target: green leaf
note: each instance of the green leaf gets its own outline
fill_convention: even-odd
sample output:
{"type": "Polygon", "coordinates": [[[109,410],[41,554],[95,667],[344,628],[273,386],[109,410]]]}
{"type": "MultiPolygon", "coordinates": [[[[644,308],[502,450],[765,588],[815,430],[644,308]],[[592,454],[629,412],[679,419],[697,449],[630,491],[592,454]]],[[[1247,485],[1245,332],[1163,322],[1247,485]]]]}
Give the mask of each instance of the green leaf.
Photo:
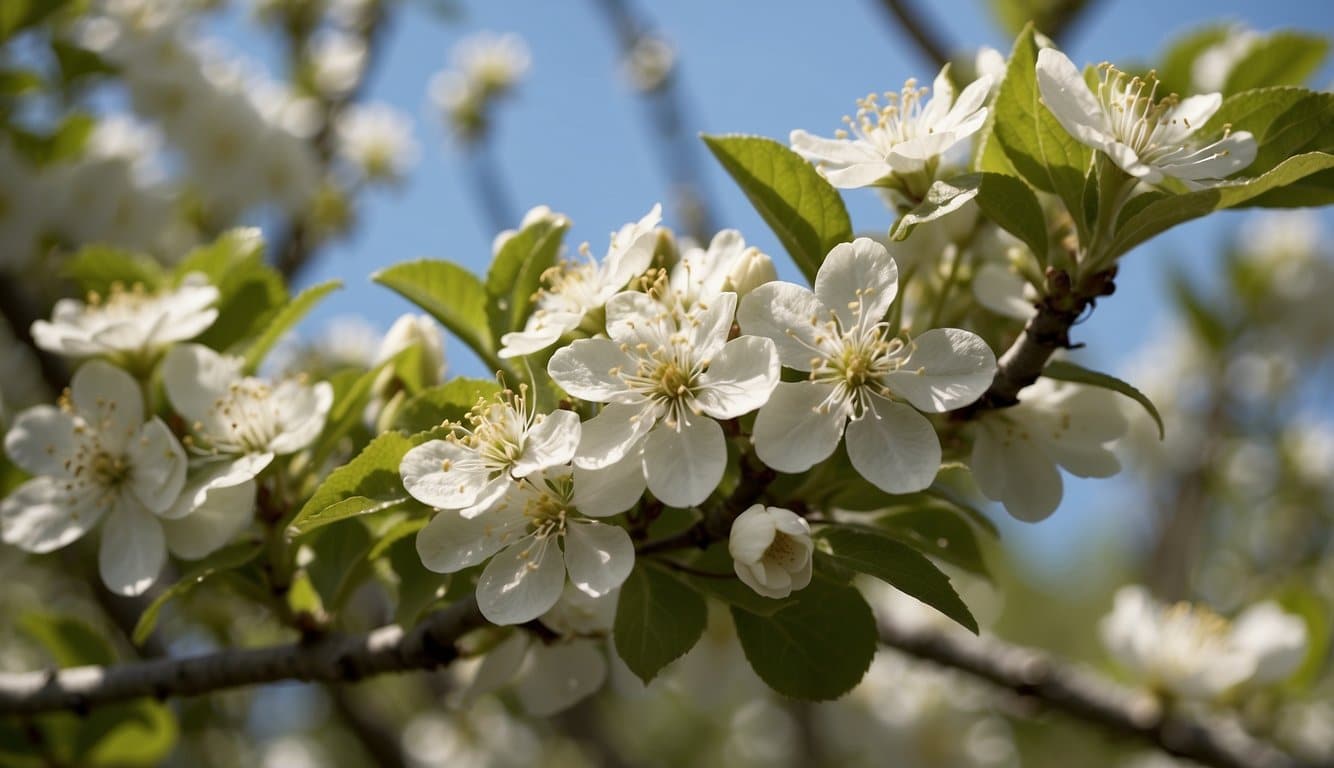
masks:
{"type": "Polygon", "coordinates": [[[107,666],[115,661],[115,654],[106,636],[79,618],[61,615],[40,613],[30,613],[18,618],[18,629],[43,648],[60,668],[90,665],[107,666]]]}
{"type": "Polygon", "coordinates": [[[1207,141],[1219,138],[1227,131],[1250,131],[1257,141],[1257,157],[1242,173],[1248,176],[1258,176],[1292,156],[1313,151],[1334,152],[1334,94],[1313,92],[1305,89],[1290,87],[1269,87],[1241,92],[1227,98],[1214,115],[1198,132],[1201,139],[1207,141]]]}
{"type": "Polygon", "coordinates": [[[193,272],[203,273],[219,290],[218,319],[198,338],[197,342],[218,350],[229,350],[262,332],[269,316],[287,303],[288,297],[281,275],[262,261],[264,242],[257,229],[242,228],[226,231],[211,244],[194,249],[175,269],[178,278],[193,272]]]}
{"type": "Polygon", "coordinates": [[[488,316],[489,296],[485,287],[472,273],[454,263],[438,260],[420,260],[395,265],[373,274],[373,280],[395,291],[430,314],[468,346],[493,370],[510,372],[509,366],[497,356],[495,343],[488,316]]]}
{"type": "Polygon", "coordinates": [[[1142,392],[1130,384],[1111,375],[1090,370],[1071,362],[1063,360],[1049,361],[1041,375],[1050,379],[1099,387],[1117,392],[1139,403],[1154,421],[1158,428],[1160,439],[1165,436],[1164,425],[1160,414],[1150,399],[1142,392]]]}
{"type": "Polygon", "coordinates": [[[816,580],[795,595],[795,600],[771,616],[757,616],[734,606],[731,611],[745,656],[758,675],[772,688],[783,695],[806,700],[832,700],[854,688],[865,674],[875,654],[878,636],[873,614],[860,593],[854,588],[816,580]]]}
{"type": "Polygon", "coordinates": [[[247,564],[255,559],[263,549],[263,544],[257,540],[246,540],[229,545],[194,563],[178,581],[163,591],[145,608],[133,630],[132,641],[139,646],[149,637],[156,625],[162,608],[170,601],[183,596],[207,579],[218,573],[235,569],[247,564]]]}
{"type": "MultiPolygon", "coordinates": [[[[1119,255],[1129,251],[1139,244],[1183,222],[1195,219],[1217,210],[1249,206],[1267,193],[1278,191],[1303,179],[1334,168],[1334,155],[1318,152],[1311,152],[1289,158],[1259,177],[1228,182],[1215,187],[1188,193],[1162,196],[1145,205],[1133,217],[1128,217],[1118,229],[1109,248],[1109,255],[1119,255]]],[[[1319,201],[1325,204],[1334,202],[1334,188],[1326,187],[1319,201]]]]}
{"type": "Polygon", "coordinates": [[[1030,23],[1019,35],[1010,56],[1005,76],[999,86],[993,106],[995,121],[992,135],[1021,177],[1033,187],[1059,196],[1083,233],[1085,229],[1083,192],[1092,156],[1091,151],[1068,134],[1041,101],[1036,79],[1036,63],[1038,48],[1033,27],[1030,23]]]}
{"type": "Polygon", "coordinates": [[[442,385],[426,389],[406,402],[395,421],[395,427],[412,431],[430,429],[441,425],[446,421],[463,421],[471,408],[481,399],[493,398],[500,390],[500,386],[494,380],[462,378],[456,378],[442,385]]]}
{"type": "Polygon", "coordinates": [[[938,559],[985,577],[989,574],[973,528],[950,504],[933,500],[880,517],[876,521],[882,532],[900,540],[938,559]]]}
{"type": "Polygon", "coordinates": [[[244,355],[247,372],[255,371],[273,346],[297,323],[326,296],[342,287],[341,280],[331,280],[316,285],[304,290],[291,301],[276,309],[262,326],[262,332],[247,348],[244,355]]]}
{"type": "Polygon", "coordinates": [[[83,291],[90,291],[105,296],[111,292],[113,285],[119,284],[123,289],[141,284],[147,291],[153,291],[161,287],[166,277],[161,267],[150,258],[142,254],[103,245],[90,245],[84,247],[69,257],[61,271],[65,276],[77,282],[83,291]]]}
{"type": "Polygon", "coordinates": [[[304,567],[325,611],[333,612],[339,610],[352,589],[363,580],[370,570],[367,555],[376,541],[360,519],[346,519],[338,524],[322,527],[305,541],[314,557],[304,567]]]}
{"type": "Polygon", "coordinates": [[[701,137],[706,144],[743,191],[757,211],[774,232],[805,277],[812,282],[828,251],[840,243],[851,241],[853,236],[850,218],[839,194],[810,163],[782,144],[763,137],[733,135],[701,137]]]}
{"type": "Polygon", "coordinates": [[[888,536],[862,528],[834,526],[820,531],[820,538],[832,548],[831,557],[841,565],[879,579],[934,608],[974,633],[979,632],[976,620],[952,586],[948,577],[916,549],[888,536]]]}
{"type": "Polygon", "coordinates": [[[38,72],[28,69],[0,69],[0,97],[11,98],[40,88],[42,84],[42,77],[38,72]]]}
{"type": "Polygon", "coordinates": [[[956,210],[969,200],[975,200],[985,215],[1001,227],[1025,242],[1037,257],[1045,262],[1047,251],[1047,224],[1041,206],[1031,189],[1017,178],[997,173],[980,172],[961,175],[945,181],[939,180],[932,184],[923,203],[900,219],[893,233],[893,240],[905,240],[917,225],[940,217],[956,210]]]}
{"type": "Polygon", "coordinates": [[[613,633],[617,653],[630,669],[647,685],[663,667],[688,652],[702,636],[707,620],[707,606],[700,594],[657,567],[639,561],[620,589],[613,633]]]}
{"type": "Polygon", "coordinates": [[[80,756],[79,764],[92,767],[127,768],[138,766],[148,768],[162,764],[175,747],[180,732],[175,717],[167,706],[151,700],[139,700],[97,709],[81,725],[76,751],[80,756]]]}
{"type": "Polygon", "coordinates": [[[1253,45],[1232,67],[1222,91],[1226,95],[1267,86],[1302,85],[1319,70],[1329,50],[1329,43],[1323,36],[1294,31],[1279,31],[1267,35],[1253,45]]]}
{"type": "Polygon", "coordinates": [[[289,526],[292,536],[302,535],[325,525],[349,518],[393,509],[411,501],[401,482],[399,467],[403,457],[410,448],[440,436],[440,432],[430,431],[408,437],[396,432],[387,432],[376,437],[350,462],[330,473],[302,508],[289,526]]]}
{"type": "MultiPolygon", "coordinates": [[[[402,627],[413,626],[422,613],[436,601],[443,598],[451,579],[450,575],[435,573],[425,568],[417,551],[415,529],[412,535],[405,535],[395,540],[387,549],[389,562],[398,579],[397,600],[394,621],[402,627]]],[[[416,524],[417,531],[427,523],[426,518],[417,518],[406,522],[416,524]]],[[[376,550],[381,546],[377,542],[376,550]]]]}
{"type": "Polygon", "coordinates": [[[556,218],[543,218],[522,229],[507,239],[496,254],[487,275],[486,290],[491,299],[487,307],[491,331],[498,346],[503,333],[522,329],[528,316],[533,297],[539,288],[541,275],[556,262],[569,222],[564,217],[556,218]]]}
{"type": "Polygon", "coordinates": [[[1231,25],[1221,24],[1194,29],[1172,42],[1161,58],[1156,69],[1160,82],[1159,93],[1169,93],[1188,94],[1194,92],[1194,82],[1193,69],[1197,59],[1207,49],[1226,40],[1229,35],[1234,34],[1231,25]]]}
{"type": "Polygon", "coordinates": [[[360,424],[366,407],[370,401],[375,383],[381,372],[410,350],[409,348],[365,371],[354,368],[338,372],[329,378],[334,390],[334,400],[324,428],[314,448],[312,463],[317,466],[322,465],[339,445],[343,438],[360,424]]]}

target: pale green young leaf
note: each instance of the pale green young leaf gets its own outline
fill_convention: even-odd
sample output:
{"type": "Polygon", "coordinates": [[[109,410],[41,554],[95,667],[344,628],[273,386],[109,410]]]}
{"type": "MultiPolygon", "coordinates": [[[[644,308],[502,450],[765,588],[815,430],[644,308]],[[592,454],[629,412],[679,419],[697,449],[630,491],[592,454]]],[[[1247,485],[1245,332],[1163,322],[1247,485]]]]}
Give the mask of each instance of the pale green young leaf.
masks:
{"type": "Polygon", "coordinates": [[[295,536],[304,534],[323,526],[352,517],[394,509],[413,501],[403,487],[398,466],[409,449],[443,434],[431,430],[409,437],[397,432],[387,432],[376,437],[352,460],[329,474],[303,506],[289,526],[290,533],[295,536]]]}
{"type": "Polygon", "coordinates": [[[106,296],[115,284],[128,289],[139,284],[150,293],[165,284],[166,276],[160,265],[145,255],[104,245],[89,245],[82,248],[68,259],[61,270],[64,276],[77,282],[82,290],[94,292],[106,296]]]}
{"type": "Polygon", "coordinates": [[[818,536],[832,548],[831,558],[845,567],[877,578],[932,607],[974,633],[978,633],[978,625],[967,607],[952,586],[948,577],[917,550],[892,537],[863,528],[833,526],[822,530],[818,536]]]}
{"type": "Polygon", "coordinates": [[[676,578],[650,563],[639,561],[620,589],[613,633],[617,654],[646,685],[668,664],[688,652],[702,636],[707,620],[707,607],[702,596],[676,578]]]}
{"type": "Polygon", "coordinates": [[[1047,363],[1041,375],[1054,380],[1088,385],[1110,390],[1121,394],[1139,403],[1155,422],[1159,432],[1160,439],[1165,436],[1164,424],[1156,407],[1145,394],[1130,384],[1111,375],[1090,370],[1071,362],[1063,360],[1054,360],[1047,363]]]}
{"type": "Polygon", "coordinates": [[[1222,90],[1225,96],[1267,86],[1302,85],[1320,69],[1329,51],[1329,43],[1323,36],[1295,30],[1284,30],[1268,34],[1258,41],[1233,65],[1222,90]]]}
{"type": "Polygon", "coordinates": [[[201,583],[216,574],[242,567],[255,559],[264,548],[259,540],[250,539],[231,544],[192,564],[180,579],[157,595],[142,612],[133,630],[132,639],[135,644],[143,644],[156,626],[161,610],[169,601],[182,597],[201,583]]]}
{"type": "Polygon", "coordinates": [[[837,244],[850,241],[853,236],[850,218],[839,194],[810,163],[781,143],[763,137],[731,135],[702,137],[705,143],[740,187],[757,211],[774,232],[805,277],[812,280],[830,249],[837,244]]]}
{"type": "Polygon", "coordinates": [[[1314,151],[1334,153],[1334,94],[1315,92],[1300,88],[1285,86],[1261,88],[1238,93],[1226,99],[1215,114],[1198,132],[1202,140],[1211,140],[1222,136],[1225,131],[1249,131],[1257,142],[1257,157],[1241,174],[1250,177],[1261,175],[1291,156],[1314,151]]]}
{"type": "Polygon", "coordinates": [[[829,700],[837,698],[857,685],[868,670],[876,650],[878,634],[871,609],[857,590],[849,586],[836,586],[824,580],[815,580],[806,588],[794,594],[794,599],[771,616],[758,616],[733,605],[731,612],[744,654],[759,677],[778,693],[802,700],[829,700]]]}
{"type": "Polygon", "coordinates": [[[179,733],[179,726],[170,708],[156,701],[141,699],[96,709],[82,724],[74,747],[80,765],[90,768],[149,768],[162,764],[175,748],[179,733]]]}
{"type": "Polygon", "coordinates": [[[192,272],[202,272],[219,291],[218,316],[214,323],[199,336],[197,342],[218,350],[234,349],[244,341],[259,335],[264,328],[268,317],[287,303],[288,295],[281,275],[263,261],[263,238],[254,229],[235,229],[224,233],[212,243],[195,249],[175,268],[177,279],[192,272]]]}
{"type": "Polygon", "coordinates": [[[91,665],[108,665],[114,663],[116,655],[106,636],[83,620],[73,616],[42,613],[28,613],[18,618],[17,625],[18,630],[44,649],[58,667],[62,668],[91,665]]]}
{"type": "Polygon", "coordinates": [[[500,385],[494,380],[463,378],[455,378],[444,384],[426,389],[406,401],[395,419],[395,428],[411,431],[430,429],[441,425],[446,421],[463,421],[468,412],[479,400],[490,399],[500,392],[500,385]]]}
{"type": "Polygon", "coordinates": [[[1226,40],[1233,31],[1231,25],[1219,24],[1193,29],[1177,39],[1173,40],[1160,59],[1156,70],[1160,85],[1160,93],[1176,93],[1185,95],[1194,92],[1194,69],[1196,61],[1202,53],[1213,46],[1226,40]]]}
{"type": "Polygon", "coordinates": [[[940,217],[956,210],[969,200],[974,200],[989,219],[1024,242],[1040,260],[1045,261],[1048,246],[1047,225],[1041,206],[1032,190],[1017,178],[997,173],[980,172],[968,174],[934,182],[929,190],[924,201],[918,207],[901,217],[893,233],[893,240],[905,240],[916,226],[940,217]]]}

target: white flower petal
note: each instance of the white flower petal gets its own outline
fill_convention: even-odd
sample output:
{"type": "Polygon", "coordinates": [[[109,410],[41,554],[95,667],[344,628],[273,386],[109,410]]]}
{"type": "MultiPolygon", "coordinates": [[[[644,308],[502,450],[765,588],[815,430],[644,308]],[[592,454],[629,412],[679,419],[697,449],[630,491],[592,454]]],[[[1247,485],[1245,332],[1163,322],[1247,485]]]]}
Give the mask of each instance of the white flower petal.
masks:
{"type": "Polygon", "coordinates": [[[129,480],[129,490],[146,509],[157,514],[167,513],[177,500],[185,484],[187,463],[184,450],[164,422],[156,416],[140,428],[138,437],[129,444],[128,460],[132,470],[129,480]]]}
{"type": "Polygon", "coordinates": [[[74,492],[67,490],[66,481],[46,476],[40,476],[27,481],[11,492],[0,504],[0,532],[4,541],[28,552],[45,553],[59,549],[80,538],[97,523],[106,509],[99,503],[100,491],[84,486],[76,488],[74,492]]]}
{"type": "Polygon", "coordinates": [[[828,322],[831,313],[809,289],[788,282],[770,282],[757,287],[743,298],[737,313],[737,319],[744,334],[766,337],[775,343],[782,365],[800,371],[811,371],[811,358],[817,355],[818,340],[829,333],[828,322]]]}
{"type": "Polygon", "coordinates": [[[436,514],[428,524],[417,535],[416,548],[423,565],[429,570],[439,573],[453,573],[481,562],[522,536],[528,520],[522,513],[522,506],[506,509],[499,508],[477,517],[469,519],[452,510],[444,510],[436,514]]]}
{"type": "Polygon", "coordinates": [[[727,462],[726,444],[721,427],[712,418],[696,417],[677,430],[661,424],[650,432],[644,444],[643,467],[648,488],[661,502],[674,507],[688,507],[703,503],[721,481],[727,462]]]}
{"type": "Polygon", "coordinates": [[[196,500],[185,517],[162,520],[167,549],[175,556],[191,560],[200,559],[225,546],[253,520],[257,482],[251,479],[229,485],[204,485],[194,494],[189,487],[183,497],[196,500]]]}
{"type": "Polygon", "coordinates": [[[630,393],[625,382],[620,376],[619,372],[633,373],[636,368],[636,361],[623,350],[619,343],[608,339],[581,339],[556,351],[549,362],[547,370],[552,379],[571,395],[580,399],[595,402],[624,402],[630,393]]]}
{"type": "Polygon", "coordinates": [[[727,341],[732,326],[737,305],[737,294],[730,292],[724,292],[700,304],[690,316],[684,329],[692,355],[697,359],[707,360],[717,355],[727,341]]]}
{"type": "Polygon", "coordinates": [[[522,453],[511,468],[511,474],[516,478],[521,478],[535,471],[569,463],[576,453],[581,437],[581,426],[578,414],[572,411],[558,410],[543,416],[527,431],[522,453]]]}
{"type": "Polygon", "coordinates": [[[1281,681],[1293,674],[1307,657],[1309,636],[1307,625],[1303,617],[1285,612],[1276,602],[1266,601],[1249,607],[1234,620],[1232,628],[1232,643],[1255,658],[1257,665],[1251,681],[1260,684],[1281,681]]]}
{"type": "Polygon", "coordinates": [[[565,563],[571,582],[581,591],[591,597],[601,597],[620,587],[632,570],[635,556],[634,547],[626,530],[618,526],[593,522],[571,521],[567,527],[564,542],[565,563]]]}
{"type": "Polygon", "coordinates": [[[816,276],[814,291],[822,304],[837,313],[842,329],[846,331],[858,327],[869,327],[883,318],[896,296],[898,288],[898,267],[882,243],[868,238],[858,238],[851,243],[842,243],[831,249],[816,276]]]}
{"type": "Polygon", "coordinates": [[[243,359],[238,357],[223,356],[206,347],[196,344],[180,344],[169,349],[162,362],[162,375],[164,385],[171,405],[191,422],[207,421],[217,400],[225,394],[232,383],[242,377],[243,359]]]}
{"type": "Polygon", "coordinates": [[[165,537],[162,526],[156,517],[146,510],[133,503],[118,503],[107,519],[103,528],[98,560],[101,577],[105,585],[116,594],[134,596],[144,593],[155,581],[166,559],[165,537]]]}
{"type": "Polygon", "coordinates": [[[1100,149],[1110,131],[1103,109],[1083,78],[1082,74],[1064,53],[1054,49],[1039,50],[1036,68],[1037,81],[1042,100],[1065,130],[1082,143],[1100,149]]]}
{"type": "Polygon", "coordinates": [[[532,716],[547,717],[567,709],[601,688],[607,677],[606,659],[598,644],[590,640],[576,640],[571,642],[552,645],[534,644],[529,662],[520,673],[516,693],[525,711],[532,716]]]}
{"type": "Polygon", "coordinates": [[[322,431],[333,400],[332,385],[327,382],[318,382],[312,386],[307,386],[294,380],[286,380],[276,386],[272,394],[275,409],[281,414],[282,431],[268,445],[269,450],[281,456],[304,449],[314,441],[322,431]]]}
{"type": "Polygon", "coordinates": [[[124,452],[143,425],[143,394],[137,382],[125,371],[102,360],[92,360],[82,365],[74,375],[71,382],[71,397],[75,409],[97,433],[102,444],[112,452],[124,452]]]}
{"type": "Polygon", "coordinates": [[[574,486],[573,504],[583,514],[590,517],[606,517],[627,511],[639,501],[647,487],[639,454],[626,456],[620,461],[602,469],[587,469],[576,467],[573,474],[574,486]]]}
{"type": "Polygon", "coordinates": [[[513,632],[484,655],[471,680],[460,696],[460,702],[466,707],[482,696],[497,691],[515,677],[534,643],[533,635],[523,630],[513,632]]]}
{"type": "Polygon", "coordinates": [[[408,450],[400,464],[400,471],[405,489],[416,499],[427,505],[443,509],[456,509],[471,506],[490,480],[490,474],[476,459],[472,452],[457,443],[447,440],[432,440],[408,450]]]}
{"type": "Polygon", "coordinates": [[[598,415],[582,424],[580,444],[574,462],[577,466],[589,469],[600,469],[619,462],[631,451],[656,423],[656,415],[652,406],[613,404],[606,405],[598,415]]]}
{"type": "Polygon", "coordinates": [[[811,382],[779,382],[768,401],[760,410],[754,423],[753,438],[757,455],[767,465],[782,472],[800,472],[827,458],[836,448],[842,436],[847,417],[843,412],[823,412],[820,408],[833,392],[832,386],[811,382]]]}
{"type": "Polygon", "coordinates": [[[864,142],[842,139],[829,139],[817,136],[800,129],[789,132],[789,142],[794,152],[811,161],[832,163],[842,166],[883,163],[883,157],[864,142]]]}
{"type": "Polygon", "coordinates": [[[4,450],[10,461],[30,474],[37,475],[63,476],[70,473],[65,464],[75,453],[80,442],[74,418],[56,407],[43,404],[25,410],[18,415],[4,439],[4,450]]]}
{"type": "Polygon", "coordinates": [[[996,358],[989,346],[977,334],[959,329],[931,329],[912,340],[910,353],[900,369],[885,375],[884,382],[895,394],[907,400],[915,407],[926,412],[943,412],[963,407],[975,401],[990,387],[996,371],[996,358]]]}
{"type": "Polygon", "coordinates": [[[1006,317],[1022,320],[1026,320],[1037,313],[1034,304],[1025,294],[1029,284],[1020,276],[1000,264],[988,263],[978,269],[974,275],[972,285],[973,293],[979,304],[991,311],[1006,317]]]}
{"type": "Polygon", "coordinates": [[[1025,522],[1037,522],[1051,515],[1059,506],[1063,493],[1063,481],[1055,464],[1042,448],[1013,427],[983,424],[976,437],[969,464],[980,491],[989,498],[1001,502],[1012,517],[1025,522]]]}
{"type": "Polygon", "coordinates": [[[734,418],[757,409],[767,402],[779,380],[780,366],[776,347],[771,339],[755,336],[742,336],[726,343],[713,359],[708,368],[699,378],[696,402],[704,413],[720,420],[734,418]]]}
{"type": "Polygon", "coordinates": [[[502,347],[497,354],[504,360],[535,353],[552,345],[566,332],[577,327],[582,318],[582,313],[557,313],[551,312],[540,317],[534,316],[528,321],[528,325],[533,326],[522,331],[505,333],[501,338],[502,347]]]}
{"type": "Polygon", "coordinates": [[[733,559],[743,564],[753,564],[759,562],[777,534],[776,521],[762,504],[754,504],[739,515],[733,522],[728,541],[729,552],[733,559]]]}
{"type": "Polygon", "coordinates": [[[514,484],[512,478],[502,472],[485,484],[470,504],[458,510],[460,515],[465,518],[475,518],[491,510],[498,505],[513,488],[514,484]]]}
{"type": "Polygon", "coordinates": [[[554,536],[539,540],[533,537],[525,537],[501,551],[490,560],[478,581],[476,596],[482,615],[490,622],[500,625],[521,624],[537,618],[553,607],[558,600],[564,587],[566,570],[562,554],[554,536]]]}
{"type": "Polygon", "coordinates": [[[874,399],[872,411],[847,426],[845,438],[848,455],[855,469],[872,484],[889,493],[910,493],[924,489],[933,482],[941,464],[941,449],[939,440],[930,422],[914,409],[904,404],[874,399]]]}
{"type": "Polygon", "coordinates": [[[871,186],[892,175],[897,169],[883,159],[875,162],[852,165],[845,168],[824,167],[820,169],[828,182],[833,186],[840,189],[853,189],[871,186]]]}

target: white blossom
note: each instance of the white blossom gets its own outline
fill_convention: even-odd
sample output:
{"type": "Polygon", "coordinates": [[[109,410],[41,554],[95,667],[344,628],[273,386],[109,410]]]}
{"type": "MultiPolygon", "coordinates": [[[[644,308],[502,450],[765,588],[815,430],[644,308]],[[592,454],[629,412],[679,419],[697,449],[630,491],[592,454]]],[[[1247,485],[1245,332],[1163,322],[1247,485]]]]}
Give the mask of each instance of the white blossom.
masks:
{"type": "Polygon", "coordinates": [[[407,116],[385,104],[353,104],[339,114],[335,128],[339,155],[367,179],[393,181],[405,176],[417,159],[419,148],[413,136],[411,121],[407,116]]]}
{"type": "Polygon", "coordinates": [[[914,338],[892,337],[884,316],[898,293],[897,267],[883,245],[864,237],[832,248],[817,274],[814,290],[780,281],[759,286],[742,303],[737,316],[743,332],[773,339],[784,367],[810,373],[807,381],[779,383],[756,419],[753,435],[757,454],[764,463],[783,472],[801,472],[831,455],[846,432],[847,452],[856,471],[889,494],[922,490],[933,481],[941,460],[940,443],[930,422],[917,411],[937,413],[960,408],[976,400],[990,386],[996,367],[995,355],[978,335],[959,329],[931,329],[914,338]]]}
{"type": "Polygon", "coordinates": [[[1264,684],[1282,680],[1296,670],[1306,654],[1307,630],[1304,622],[1268,602],[1252,606],[1231,623],[1201,605],[1182,603],[1169,606],[1156,602],[1142,586],[1126,586],[1116,593],[1113,610],[1099,625],[1104,646],[1118,662],[1147,686],[1187,699],[1212,700],[1243,683],[1264,684]]]}
{"type": "Polygon", "coordinates": [[[1256,156],[1257,146],[1253,136],[1247,131],[1229,132],[1216,141],[1202,145],[1191,141],[1192,134],[1206,123],[1223,104],[1219,92],[1180,99],[1174,94],[1156,101],[1158,81],[1154,78],[1132,77],[1106,64],[1096,96],[1070,59],[1055,49],[1042,49],[1037,58],[1037,80],[1043,102],[1069,134],[1083,144],[1100,151],[1131,176],[1154,185],[1171,176],[1194,188],[1204,187],[1249,166],[1256,156]]]}
{"type": "Polygon", "coordinates": [[[186,457],[179,443],[158,417],[144,418],[143,394],[132,376],[104,361],[92,361],[79,368],[59,406],[39,405],[20,413],[5,439],[5,452],[13,463],[35,476],[14,490],[0,505],[0,523],[4,541],[31,552],[46,553],[79,539],[106,515],[98,558],[101,577],[110,590],[123,595],[139,595],[155,581],[167,554],[162,519],[180,513],[174,506],[185,482],[186,457]]]}
{"type": "Polygon", "coordinates": [[[467,416],[468,424],[452,423],[453,431],[447,439],[431,440],[413,448],[404,456],[400,468],[405,488],[416,499],[435,508],[459,510],[463,518],[473,518],[486,512],[511,490],[514,481],[571,462],[580,440],[579,414],[563,409],[544,415],[536,412],[523,387],[518,394],[508,390],[492,402],[479,402],[467,416]]]}
{"type": "Polygon", "coordinates": [[[107,295],[90,294],[87,302],[68,298],[57,301],[50,321],[36,320],[31,329],[34,341],[41,348],[69,356],[122,355],[137,359],[153,356],[170,344],[192,338],[208,328],[217,317],[216,302],[220,294],[201,273],[191,273],[183,278],[177,288],[148,293],[140,284],[130,288],[116,287],[107,295]]]}
{"type": "Polygon", "coordinates": [[[805,519],[786,509],[755,504],[738,516],[733,523],[727,544],[737,576],[754,591],[768,598],[784,598],[808,585],[812,575],[814,546],[809,525],[805,519]]]}
{"type": "Polygon", "coordinates": [[[790,142],[795,152],[817,164],[831,184],[839,188],[855,188],[875,185],[903,188],[919,197],[929,185],[941,156],[979,130],[985,122],[988,111],[984,104],[991,88],[992,76],[984,75],[965,88],[956,98],[947,67],[941,70],[930,89],[917,87],[917,80],[908,80],[900,93],[886,92],[883,106],[875,93],[859,101],[856,117],[844,119],[850,132],[839,130],[834,139],[821,138],[798,129],[791,133],[790,142]],[[933,88],[934,97],[926,98],[933,88]]]}
{"type": "Polygon", "coordinates": [[[987,497],[1003,503],[1007,511],[1017,519],[1033,522],[1046,518],[1058,507],[1064,490],[1059,467],[1079,477],[1111,477],[1122,469],[1112,446],[1127,432],[1128,422],[1117,400],[1121,396],[1106,389],[1041,379],[1021,392],[1019,405],[989,410],[977,416],[974,443],[969,463],[979,489],[987,497]]]}
{"type": "Polygon", "coordinates": [[[759,285],[776,280],[777,274],[771,259],[756,247],[747,247],[739,231],[728,229],[717,232],[706,249],[695,247],[688,248],[670,271],[669,284],[675,297],[688,306],[700,301],[712,301],[725,291],[735,293],[741,298],[759,285]]]}
{"type": "Polygon", "coordinates": [[[649,267],[657,238],[655,230],[661,218],[661,205],[656,205],[636,223],[628,223],[612,235],[610,248],[600,264],[589,254],[586,244],[581,250],[583,260],[564,260],[543,275],[544,287],[539,291],[535,309],[527,321],[523,331],[506,333],[501,339],[502,346],[498,356],[506,358],[530,354],[552,345],[563,335],[578,328],[589,313],[601,309],[609,299],[649,267]]]}
{"type": "Polygon", "coordinates": [[[665,305],[646,294],[626,291],[607,301],[606,326],[609,338],[580,339],[557,351],[547,366],[552,379],[574,397],[607,405],[585,425],[575,463],[591,470],[635,460],[639,450],[645,484],[658,499],[671,506],[686,507],[702,503],[721,481],[727,460],[726,440],[718,421],[736,418],[763,405],[779,380],[779,360],[771,340],[747,335],[728,342],[737,296],[729,291],[687,312],[678,307],[665,305]]]}
{"type": "Polygon", "coordinates": [[[443,380],[446,368],[443,335],[438,325],[430,316],[422,314],[405,314],[396,319],[379,343],[375,352],[373,364],[382,364],[414,344],[420,349],[422,381],[429,385],[438,384],[443,380]]]}
{"type": "Polygon", "coordinates": [[[351,91],[360,82],[366,61],[367,49],[365,42],[360,36],[333,29],[319,31],[310,42],[308,52],[314,83],[321,92],[330,96],[341,96],[351,91]]]}
{"type": "MultiPolygon", "coordinates": [[[[590,474],[567,468],[555,468],[527,474],[520,480],[508,480],[504,495],[483,514],[468,518],[456,510],[442,509],[418,535],[416,545],[423,564],[432,571],[449,574],[488,560],[476,587],[477,600],[483,616],[494,624],[520,624],[541,616],[557,604],[568,578],[575,587],[593,598],[607,594],[621,586],[633,567],[634,549],[626,529],[592,520],[625,511],[637,501],[638,493],[630,495],[602,492],[607,485],[634,488],[633,477],[622,471],[619,483],[583,483],[590,474]]],[[[616,473],[613,468],[598,474],[616,473]]]]}

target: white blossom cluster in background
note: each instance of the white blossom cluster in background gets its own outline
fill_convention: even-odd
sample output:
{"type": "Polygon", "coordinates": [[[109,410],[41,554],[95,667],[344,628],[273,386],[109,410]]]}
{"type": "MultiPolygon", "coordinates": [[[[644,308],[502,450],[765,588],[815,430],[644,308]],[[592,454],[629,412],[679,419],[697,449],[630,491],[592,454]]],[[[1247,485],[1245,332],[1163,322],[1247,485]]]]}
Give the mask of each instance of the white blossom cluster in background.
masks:
{"type": "Polygon", "coordinates": [[[496,102],[511,95],[530,66],[531,58],[529,50],[522,38],[514,34],[499,34],[479,32],[458,42],[451,51],[451,67],[436,74],[429,84],[429,97],[442,116],[449,131],[465,142],[474,141],[485,135],[490,125],[490,113],[496,102]]]}

